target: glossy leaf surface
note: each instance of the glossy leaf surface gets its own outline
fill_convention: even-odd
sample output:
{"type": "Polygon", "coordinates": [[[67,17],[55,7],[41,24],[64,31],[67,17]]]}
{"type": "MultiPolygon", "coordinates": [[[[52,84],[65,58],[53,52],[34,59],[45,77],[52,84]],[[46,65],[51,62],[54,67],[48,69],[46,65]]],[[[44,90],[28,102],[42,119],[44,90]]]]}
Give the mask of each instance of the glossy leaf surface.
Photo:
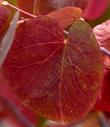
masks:
{"type": "Polygon", "coordinates": [[[90,111],[94,104],[97,96],[97,93],[100,87],[100,81],[102,69],[101,55],[97,44],[91,28],[86,22],[80,20],[75,22],[73,26],[71,27],[69,36],[67,41],[64,41],[63,32],[62,30],[55,20],[45,16],[40,17],[31,19],[20,26],[17,31],[15,39],[13,43],[12,49],[10,51],[2,68],[2,73],[6,78],[9,82],[9,84],[25,105],[30,107],[39,114],[51,119],[59,121],[70,122],[75,122],[79,120],[83,117],[90,111]]]}

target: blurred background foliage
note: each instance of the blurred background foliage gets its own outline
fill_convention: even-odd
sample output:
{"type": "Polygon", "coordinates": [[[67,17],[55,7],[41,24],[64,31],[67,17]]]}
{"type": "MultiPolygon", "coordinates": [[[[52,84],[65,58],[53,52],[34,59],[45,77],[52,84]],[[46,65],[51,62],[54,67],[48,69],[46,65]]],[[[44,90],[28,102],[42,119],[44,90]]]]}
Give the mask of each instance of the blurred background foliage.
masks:
{"type": "Polygon", "coordinates": [[[10,3],[16,5],[16,0],[6,0],[10,3]]]}
{"type": "MultiPolygon", "coordinates": [[[[89,24],[93,27],[107,20],[108,19],[110,19],[110,6],[109,4],[107,9],[102,16],[95,20],[91,21],[86,21],[89,22],[89,24]]],[[[16,3],[17,0],[7,0],[8,2],[14,5],[17,5],[17,1],[16,3]]],[[[99,7],[99,9],[100,9],[100,8],[99,7]]]]}
{"type": "MultiPolygon", "coordinates": [[[[107,20],[108,19],[110,19],[110,5],[108,5],[108,7],[104,14],[100,17],[97,19],[92,21],[88,21],[91,26],[93,27],[107,20]]],[[[100,9],[100,8],[99,7],[99,9],[100,9]]]]}

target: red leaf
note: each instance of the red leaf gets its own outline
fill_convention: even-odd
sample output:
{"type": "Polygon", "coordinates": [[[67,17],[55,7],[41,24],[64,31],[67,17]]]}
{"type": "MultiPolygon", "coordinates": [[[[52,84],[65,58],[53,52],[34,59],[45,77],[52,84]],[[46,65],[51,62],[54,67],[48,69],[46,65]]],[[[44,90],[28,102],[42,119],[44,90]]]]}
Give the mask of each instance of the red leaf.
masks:
{"type": "Polygon", "coordinates": [[[100,95],[95,106],[95,108],[99,110],[104,111],[110,112],[110,69],[109,71],[105,70],[103,82],[102,90],[100,95]]]}
{"type": "Polygon", "coordinates": [[[90,0],[90,1],[83,15],[84,18],[89,20],[93,20],[97,18],[98,18],[103,15],[107,8],[109,4],[109,0],[90,0]]]}
{"type": "Polygon", "coordinates": [[[71,122],[75,122],[79,120],[83,117],[90,111],[94,104],[96,99],[99,88],[99,84],[101,77],[102,65],[100,52],[90,26],[86,23],[82,21],[75,22],[70,31],[70,34],[67,42],[64,44],[63,32],[60,28],[58,24],[52,19],[44,16],[45,17],[40,17],[31,19],[18,28],[14,42],[11,50],[10,51],[2,68],[2,72],[8,80],[10,85],[17,94],[24,104],[30,107],[39,114],[51,119],[59,121],[71,122]]]}
{"type": "Polygon", "coordinates": [[[5,31],[8,26],[10,22],[10,19],[11,13],[9,9],[5,7],[1,6],[0,7],[0,36],[4,31],[4,29],[5,31]]]}
{"type": "Polygon", "coordinates": [[[48,14],[48,16],[52,17],[53,18],[58,21],[61,27],[64,28],[68,27],[69,26],[75,21],[81,17],[82,12],[80,8],[74,7],[65,7],[61,9],[59,9],[48,14]]]}

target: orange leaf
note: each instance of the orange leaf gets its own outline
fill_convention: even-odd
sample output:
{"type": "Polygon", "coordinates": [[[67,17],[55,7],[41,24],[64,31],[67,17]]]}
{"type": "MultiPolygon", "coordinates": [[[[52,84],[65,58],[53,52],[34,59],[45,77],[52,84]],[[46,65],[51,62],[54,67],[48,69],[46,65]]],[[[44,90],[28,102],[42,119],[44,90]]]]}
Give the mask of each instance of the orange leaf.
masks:
{"type": "Polygon", "coordinates": [[[48,16],[53,18],[57,20],[62,28],[65,28],[72,24],[73,22],[81,17],[82,11],[80,8],[76,7],[66,7],[62,8],[58,10],[52,12],[48,14],[48,16]]]}

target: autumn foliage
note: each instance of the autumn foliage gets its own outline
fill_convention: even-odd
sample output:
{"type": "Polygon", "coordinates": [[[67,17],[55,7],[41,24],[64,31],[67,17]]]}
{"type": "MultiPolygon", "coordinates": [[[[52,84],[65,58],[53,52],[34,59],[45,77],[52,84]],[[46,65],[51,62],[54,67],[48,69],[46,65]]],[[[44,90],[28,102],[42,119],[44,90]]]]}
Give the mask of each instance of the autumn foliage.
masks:
{"type": "Polygon", "coordinates": [[[5,51],[2,51],[4,47],[3,43],[9,44],[8,39],[5,40],[4,38],[8,37],[8,33],[14,23],[16,25],[16,29],[14,35],[12,43],[7,49],[7,54],[0,66],[0,84],[1,88],[0,93],[0,106],[3,107],[0,116],[1,119],[5,119],[7,121],[7,117],[12,116],[8,121],[11,121],[11,123],[20,124],[18,127],[30,127],[34,125],[39,123],[39,116],[45,117],[46,119],[56,121],[64,124],[71,123],[75,124],[85,118],[91,111],[98,110],[102,111],[110,112],[110,92],[109,94],[110,86],[109,88],[110,82],[110,55],[108,50],[110,50],[109,40],[110,38],[110,33],[107,29],[106,23],[110,24],[108,21],[93,28],[90,26],[89,22],[95,20],[104,13],[108,6],[109,0],[102,1],[81,0],[55,0],[35,0],[29,1],[17,0],[17,8],[9,3],[1,1],[0,12],[0,26],[1,50],[0,60],[3,58],[5,51]],[[16,13],[13,19],[12,17],[13,12],[9,9],[10,7],[21,12],[20,13],[17,23],[13,20],[17,17],[16,13]],[[96,8],[97,6],[101,7],[101,11],[96,8]],[[107,36],[105,36],[104,32],[108,32],[107,36]],[[20,120],[20,115],[22,116],[20,120]],[[95,15],[93,12],[94,9],[95,15]],[[7,106],[3,106],[6,104],[7,106]]]}

